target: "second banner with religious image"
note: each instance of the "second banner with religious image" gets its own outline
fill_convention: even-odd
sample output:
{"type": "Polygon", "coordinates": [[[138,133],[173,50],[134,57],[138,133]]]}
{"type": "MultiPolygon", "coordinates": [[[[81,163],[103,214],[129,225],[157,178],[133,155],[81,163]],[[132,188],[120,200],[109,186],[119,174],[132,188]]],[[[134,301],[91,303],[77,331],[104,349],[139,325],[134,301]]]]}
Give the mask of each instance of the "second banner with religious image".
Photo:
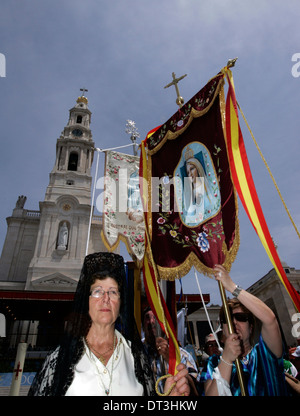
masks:
{"type": "Polygon", "coordinates": [[[102,239],[106,247],[112,252],[117,246],[121,240],[126,244],[128,252],[132,255],[133,259],[139,263],[143,260],[145,244],[145,231],[142,204],[139,188],[139,157],[128,155],[122,153],[111,151],[106,152],[105,166],[103,224],[102,239]]]}

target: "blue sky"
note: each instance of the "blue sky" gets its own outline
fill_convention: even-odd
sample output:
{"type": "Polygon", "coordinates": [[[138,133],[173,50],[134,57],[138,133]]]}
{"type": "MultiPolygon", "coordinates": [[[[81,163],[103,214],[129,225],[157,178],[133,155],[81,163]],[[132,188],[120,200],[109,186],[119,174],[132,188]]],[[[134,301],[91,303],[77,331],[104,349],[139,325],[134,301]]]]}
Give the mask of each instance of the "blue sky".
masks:
{"type": "MultiPolygon", "coordinates": [[[[0,77],[1,152],[0,157],[1,183],[0,228],[0,244],[2,248],[6,232],[6,217],[10,215],[19,195],[27,195],[26,209],[39,209],[39,201],[43,200],[55,159],[56,141],[68,120],[68,113],[83,87],[88,89],[89,108],[92,112],[91,128],[96,146],[102,148],[124,145],[130,141],[125,129],[127,119],[134,120],[142,139],[149,130],[165,121],[177,110],[175,88],[163,89],[172,80],[172,71],[178,76],[188,74],[180,83],[180,92],[186,102],[232,58],[239,57],[233,70],[237,99],[274,176],[296,226],[300,229],[299,138],[300,78],[292,75],[293,55],[300,52],[299,39],[300,3],[294,0],[286,2],[275,0],[246,1],[228,0],[113,0],[59,0],[4,0],[1,4],[0,27],[0,51],[6,58],[6,77],[0,77]]],[[[291,266],[299,269],[299,238],[285,211],[275,188],[245,125],[241,120],[241,126],[256,187],[270,232],[278,246],[279,256],[291,266]]],[[[239,213],[241,245],[230,275],[236,282],[247,288],[271,269],[272,265],[248,219],[240,203],[239,213]]],[[[202,277],[201,286],[204,293],[211,293],[212,300],[219,301],[217,285],[213,280],[202,277]]],[[[198,291],[192,274],[182,279],[185,293],[198,291]]],[[[100,173],[103,168],[104,156],[100,160],[100,173]]]]}

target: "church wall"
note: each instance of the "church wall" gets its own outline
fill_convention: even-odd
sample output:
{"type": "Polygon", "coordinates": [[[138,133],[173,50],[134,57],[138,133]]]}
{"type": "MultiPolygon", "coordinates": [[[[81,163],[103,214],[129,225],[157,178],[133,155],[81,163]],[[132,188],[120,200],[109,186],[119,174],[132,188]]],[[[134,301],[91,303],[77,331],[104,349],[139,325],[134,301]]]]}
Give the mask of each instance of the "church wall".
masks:
{"type": "Polygon", "coordinates": [[[39,218],[38,211],[32,211],[22,210],[21,217],[16,217],[12,216],[7,219],[8,226],[6,238],[3,247],[0,263],[0,281],[22,282],[26,282],[27,272],[28,267],[33,255],[36,243],[39,226],[39,218]]]}
{"type": "MultiPolygon", "coordinates": [[[[292,301],[274,269],[272,269],[269,273],[259,280],[247,290],[255,296],[256,296],[268,305],[274,312],[280,323],[282,333],[285,342],[287,346],[293,346],[297,344],[297,340],[292,333],[292,325],[293,327],[292,317],[296,311],[292,301]]],[[[286,268],[286,274],[288,278],[297,290],[296,284],[300,282],[300,271],[290,268],[286,268]]]]}
{"type": "MultiPolygon", "coordinates": [[[[89,254],[97,252],[105,252],[108,250],[107,249],[104,244],[101,237],[102,226],[102,222],[99,222],[95,219],[91,226],[90,238],[89,242],[88,253],[89,254]]],[[[113,251],[116,253],[118,253],[119,249],[113,251]]]]}

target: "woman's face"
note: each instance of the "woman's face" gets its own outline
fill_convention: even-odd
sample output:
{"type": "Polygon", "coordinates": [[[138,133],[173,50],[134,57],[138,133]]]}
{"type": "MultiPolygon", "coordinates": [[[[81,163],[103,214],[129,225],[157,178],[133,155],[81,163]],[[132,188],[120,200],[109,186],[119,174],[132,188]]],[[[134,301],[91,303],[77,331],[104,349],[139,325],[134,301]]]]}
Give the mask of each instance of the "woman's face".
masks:
{"type": "MultiPolygon", "coordinates": [[[[234,331],[244,343],[249,342],[250,342],[250,338],[252,330],[252,328],[248,321],[245,322],[237,320],[235,317],[236,312],[237,313],[244,313],[244,311],[241,307],[237,307],[233,309],[232,316],[232,322],[234,327],[234,331]]],[[[227,324],[223,324],[223,333],[226,339],[229,335],[229,330],[227,324]]]]}
{"type": "Polygon", "coordinates": [[[187,163],[187,168],[186,166],[188,178],[189,176],[194,184],[196,181],[197,176],[198,178],[198,173],[197,169],[195,165],[191,163],[187,163]]]}
{"type": "Polygon", "coordinates": [[[91,286],[91,294],[96,288],[96,292],[100,293],[102,291],[106,292],[103,295],[104,296],[97,297],[89,296],[89,314],[91,318],[93,324],[102,325],[110,325],[114,324],[117,319],[119,315],[120,305],[121,301],[120,300],[118,284],[113,278],[108,277],[102,280],[97,279],[91,286]],[[106,293],[111,290],[111,294],[106,293]]]}

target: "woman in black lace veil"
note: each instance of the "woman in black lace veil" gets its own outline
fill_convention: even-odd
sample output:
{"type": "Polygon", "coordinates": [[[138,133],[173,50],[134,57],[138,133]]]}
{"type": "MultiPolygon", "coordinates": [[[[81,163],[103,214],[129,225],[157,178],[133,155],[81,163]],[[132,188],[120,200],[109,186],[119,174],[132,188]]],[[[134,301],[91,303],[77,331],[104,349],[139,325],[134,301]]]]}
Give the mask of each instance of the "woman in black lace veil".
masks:
{"type": "MultiPolygon", "coordinates": [[[[89,312],[89,299],[95,273],[103,279],[108,277],[117,282],[120,294],[120,308],[119,317],[114,326],[124,338],[130,347],[133,358],[135,378],[142,387],[143,395],[148,396],[155,395],[155,389],[153,375],[148,363],[147,357],[132,315],[132,309],[130,305],[133,303],[126,282],[126,277],[123,259],[120,255],[112,253],[96,253],[86,256],[84,262],[74,298],[72,314],[61,343],[54,351],[48,354],[41,369],[36,375],[28,394],[30,396],[64,396],[74,381],[76,371],[76,367],[88,350],[91,358],[96,358],[90,353],[87,338],[92,322],[89,312]]],[[[180,372],[178,387],[187,394],[185,387],[185,369],[180,372]]],[[[109,388],[104,392],[109,395],[109,388]]],[[[119,396],[123,395],[121,390],[119,396]]]]}

